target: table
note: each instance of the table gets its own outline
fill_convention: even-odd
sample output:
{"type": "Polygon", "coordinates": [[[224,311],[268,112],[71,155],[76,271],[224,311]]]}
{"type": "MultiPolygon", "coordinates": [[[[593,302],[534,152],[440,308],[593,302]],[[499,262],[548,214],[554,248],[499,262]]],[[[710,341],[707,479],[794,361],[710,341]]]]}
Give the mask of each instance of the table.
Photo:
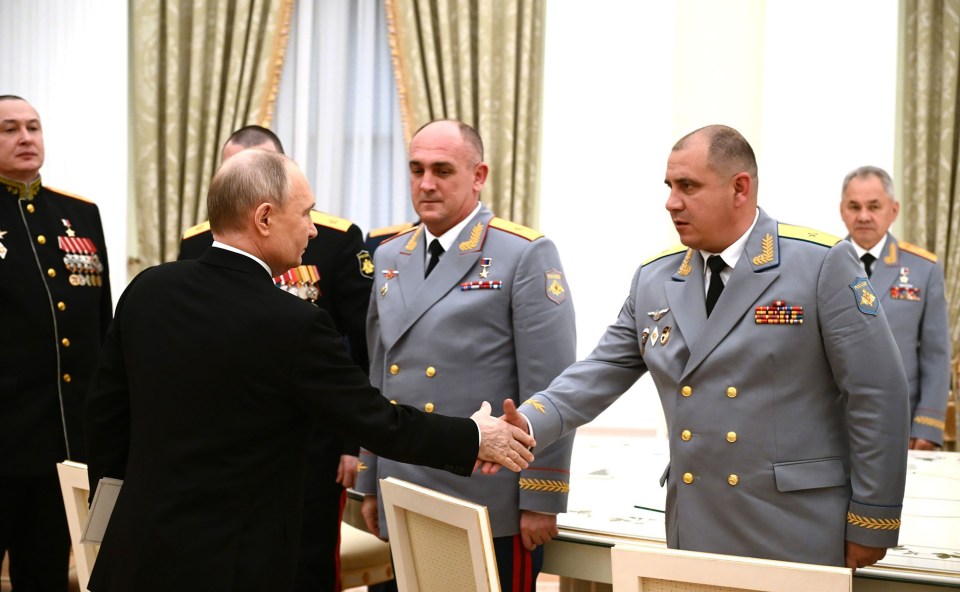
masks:
{"type": "MultiPolygon", "coordinates": [[[[571,470],[571,489],[567,513],[558,516],[560,536],[546,546],[545,572],[563,577],[561,591],[610,591],[610,548],[619,542],[664,546],[663,512],[665,492],[659,485],[659,478],[668,462],[667,442],[659,438],[630,436],[622,434],[606,435],[583,430],[577,436],[571,470]]],[[[960,588],[960,453],[912,451],[909,456],[908,471],[899,547],[889,550],[884,560],[872,567],[857,570],[854,580],[854,591],[884,592],[893,591],[925,592],[960,588]]]]}

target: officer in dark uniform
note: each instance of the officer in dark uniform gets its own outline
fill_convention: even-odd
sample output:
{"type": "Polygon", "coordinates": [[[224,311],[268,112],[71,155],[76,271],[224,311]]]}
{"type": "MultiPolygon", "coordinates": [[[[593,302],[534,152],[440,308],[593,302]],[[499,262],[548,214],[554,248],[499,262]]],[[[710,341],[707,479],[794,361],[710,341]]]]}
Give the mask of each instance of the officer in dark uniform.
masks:
{"type": "MultiPolygon", "coordinates": [[[[345,340],[352,357],[362,369],[369,368],[365,331],[365,322],[373,275],[373,261],[363,245],[363,236],[358,227],[347,220],[314,210],[311,214],[318,235],[309,242],[300,265],[273,279],[277,286],[314,303],[328,312],[345,340]]],[[[339,530],[346,487],[352,487],[356,476],[359,444],[325,432],[316,432],[311,443],[305,493],[301,551],[297,580],[297,591],[339,590],[339,530]]],[[[282,144],[272,131],[252,124],[234,132],[223,148],[222,161],[245,149],[258,148],[283,153],[282,144]]],[[[179,260],[199,258],[213,243],[209,222],[206,221],[187,230],[180,241],[179,260]]]]}
{"type": "Polygon", "coordinates": [[[70,540],[55,464],[67,459],[85,463],[85,446],[80,424],[80,415],[87,387],[97,362],[100,345],[113,314],[105,242],[98,209],[91,201],[42,185],[39,172],[45,158],[39,114],[21,97],[0,95],[0,303],[4,339],[0,340],[0,556],[8,551],[13,590],[63,592],[67,589],[70,540]]]}

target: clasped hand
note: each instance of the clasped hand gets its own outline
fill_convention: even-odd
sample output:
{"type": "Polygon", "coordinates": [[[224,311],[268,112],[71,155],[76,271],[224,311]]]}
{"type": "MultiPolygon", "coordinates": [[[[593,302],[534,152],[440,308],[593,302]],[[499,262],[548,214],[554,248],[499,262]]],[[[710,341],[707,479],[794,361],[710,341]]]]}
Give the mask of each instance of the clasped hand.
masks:
{"type": "Polygon", "coordinates": [[[534,456],[530,449],[536,445],[535,441],[525,430],[517,426],[515,422],[510,422],[511,413],[518,415],[514,402],[508,398],[504,403],[504,415],[502,419],[491,416],[491,405],[485,401],[479,410],[471,416],[480,429],[481,439],[478,455],[478,464],[482,464],[484,473],[494,473],[502,466],[512,471],[517,472],[528,467],[534,456]]]}

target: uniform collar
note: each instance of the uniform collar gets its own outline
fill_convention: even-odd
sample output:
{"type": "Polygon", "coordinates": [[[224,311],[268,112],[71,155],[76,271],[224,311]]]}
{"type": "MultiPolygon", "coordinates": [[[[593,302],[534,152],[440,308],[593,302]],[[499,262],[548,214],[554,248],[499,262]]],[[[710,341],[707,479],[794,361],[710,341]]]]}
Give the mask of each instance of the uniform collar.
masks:
{"type": "Polygon", "coordinates": [[[31,182],[27,183],[16,181],[0,176],[0,184],[7,193],[21,199],[32,200],[37,194],[42,186],[40,176],[31,182]]]}
{"type": "Polygon", "coordinates": [[[878,241],[874,247],[868,250],[860,246],[852,237],[848,236],[848,240],[853,246],[856,252],[858,258],[862,258],[864,254],[868,252],[874,256],[876,260],[880,260],[882,257],[887,243],[889,242],[890,236],[889,231],[883,240],[878,241]]]}
{"type": "Polygon", "coordinates": [[[431,234],[424,223],[424,244],[429,245],[434,238],[438,239],[445,252],[450,250],[462,231],[467,225],[477,214],[482,206],[479,201],[472,212],[456,225],[438,237],[431,234]]]}

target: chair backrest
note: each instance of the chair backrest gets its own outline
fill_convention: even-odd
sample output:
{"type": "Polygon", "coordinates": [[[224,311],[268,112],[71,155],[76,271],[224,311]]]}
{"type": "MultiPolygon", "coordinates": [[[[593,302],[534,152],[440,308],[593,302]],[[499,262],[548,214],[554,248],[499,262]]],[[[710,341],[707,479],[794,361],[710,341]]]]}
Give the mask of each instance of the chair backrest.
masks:
{"type": "Polygon", "coordinates": [[[852,588],[852,571],[846,568],[796,563],[632,545],[618,545],[611,549],[613,592],[810,592],[850,592],[852,588]]]}
{"type": "Polygon", "coordinates": [[[61,490],[65,508],[76,566],[77,576],[81,590],[86,591],[92,569],[99,549],[99,545],[81,543],[80,541],[89,512],[88,506],[89,488],[87,469],[86,464],[69,461],[65,461],[57,465],[61,490]]]}
{"type": "Polygon", "coordinates": [[[385,511],[399,592],[446,590],[486,592],[499,592],[500,588],[487,507],[475,504],[394,478],[380,480],[383,507],[385,511]]]}

